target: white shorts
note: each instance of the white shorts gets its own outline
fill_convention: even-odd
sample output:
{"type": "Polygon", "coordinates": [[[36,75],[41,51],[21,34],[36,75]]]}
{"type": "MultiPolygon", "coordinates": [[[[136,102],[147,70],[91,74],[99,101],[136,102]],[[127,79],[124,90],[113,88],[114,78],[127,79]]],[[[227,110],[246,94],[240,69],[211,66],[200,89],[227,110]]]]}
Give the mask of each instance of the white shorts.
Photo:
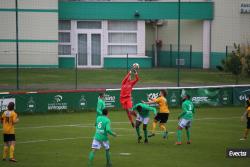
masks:
{"type": "Polygon", "coordinates": [[[136,120],[143,123],[144,124],[148,124],[148,123],[150,119],[149,117],[144,118],[142,117],[138,114],[136,120]]]}
{"type": "Polygon", "coordinates": [[[92,145],[92,149],[100,149],[102,146],[106,149],[104,150],[108,150],[110,148],[109,141],[99,141],[95,139],[93,139],[92,145]]]}
{"type": "Polygon", "coordinates": [[[191,127],[192,121],[193,120],[182,119],[184,118],[180,119],[179,124],[180,127],[183,128],[187,127],[191,127]]]}

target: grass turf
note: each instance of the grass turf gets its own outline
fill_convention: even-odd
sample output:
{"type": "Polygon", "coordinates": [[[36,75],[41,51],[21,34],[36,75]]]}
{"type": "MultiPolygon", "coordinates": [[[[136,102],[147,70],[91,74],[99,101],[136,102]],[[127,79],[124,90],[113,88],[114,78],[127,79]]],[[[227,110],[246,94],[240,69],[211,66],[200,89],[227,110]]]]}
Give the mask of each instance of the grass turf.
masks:
{"type": "MultiPolygon", "coordinates": [[[[20,85],[45,84],[74,84],[75,80],[75,73],[74,69],[20,69],[20,85]]],[[[219,72],[215,70],[205,70],[195,69],[191,70],[187,69],[181,69],[180,74],[180,82],[183,84],[195,84],[204,85],[211,84],[235,84],[235,77],[228,73],[219,72]]],[[[125,69],[83,69],[78,71],[78,84],[119,84],[126,73],[125,69]]],[[[177,70],[172,68],[173,69],[161,68],[155,68],[151,69],[140,69],[139,74],[141,79],[139,83],[145,84],[158,83],[162,83],[175,84],[177,80],[177,70]]],[[[15,85],[16,81],[16,73],[15,69],[0,69],[0,86],[15,85]]],[[[239,79],[239,83],[243,84],[250,82],[250,78],[242,75],[239,79]]]]}
{"type": "MultiPolygon", "coordinates": [[[[135,130],[131,128],[123,111],[111,111],[110,116],[113,130],[119,135],[117,138],[110,137],[111,147],[111,157],[114,167],[125,167],[142,166],[146,167],[165,166],[187,167],[191,166],[196,167],[204,166],[202,167],[241,166],[247,166],[250,160],[246,158],[236,159],[232,159],[226,158],[225,148],[250,148],[250,141],[239,141],[246,123],[241,123],[239,118],[243,111],[243,107],[230,107],[226,108],[198,108],[196,114],[191,133],[192,145],[185,144],[185,133],[183,133],[183,140],[184,144],[180,146],[175,146],[176,136],[177,116],[180,111],[179,109],[172,109],[169,122],[167,127],[171,133],[168,140],[163,140],[160,134],[154,137],[149,139],[149,144],[138,144],[136,139],[135,130]],[[120,153],[131,153],[131,155],[120,155],[120,153]]],[[[95,112],[87,112],[83,113],[77,113],[38,115],[30,115],[20,116],[20,122],[16,127],[17,146],[16,147],[16,157],[19,162],[15,164],[0,161],[0,166],[31,167],[50,167],[54,166],[61,167],[67,167],[71,166],[78,167],[86,167],[94,130],[93,126],[95,117],[95,112]]],[[[105,153],[103,149],[96,153],[94,164],[95,167],[101,167],[105,166],[105,153]]],[[[3,142],[1,137],[0,142],[3,142]]]]}

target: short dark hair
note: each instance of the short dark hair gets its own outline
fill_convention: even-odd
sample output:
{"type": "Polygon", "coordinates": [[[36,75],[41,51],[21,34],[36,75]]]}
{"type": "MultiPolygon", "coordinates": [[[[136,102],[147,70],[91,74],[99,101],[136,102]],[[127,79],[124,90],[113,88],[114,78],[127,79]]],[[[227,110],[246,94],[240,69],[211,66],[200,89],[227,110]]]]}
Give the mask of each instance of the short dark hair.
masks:
{"type": "Polygon", "coordinates": [[[107,116],[108,114],[108,110],[107,109],[103,109],[102,112],[103,115],[107,116]]]}
{"type": "Polygon", "coordinates": [[[250,105],[250,99],[249,99],[245,101],[247,102],[246,103],[247,107],[249,107],[250,105]]]}
{"type": "Polygon", "coordinates": [[[186,99],[190,100],[190,95],[187,94],[186,97],[186,99]]]}
{"type": "Polygon", "coordinates": [[[136,108],[138,112],[141,112],[142,110],[142,106],[140,105],[139,104],[136,108]]]}
{"type": "Polygon", "coordinates": [[[167,92],[166,91],[162,89],[162,90],[159,91],[164,95],[162,96],[166,97],[167,96],[167,92]]]}
{"type": "Polygon", "coordinates": [[[99,97],[104,97],[104,93],[102,91],[100,94],[99,92],[99,97]]]}
{"type": "Polygon", "coordinates": [[[7,105],[8,110],[11,110],[9,111],[14,110],[15,103],[13,102],[9,102],[8,107],[7,105]]]}

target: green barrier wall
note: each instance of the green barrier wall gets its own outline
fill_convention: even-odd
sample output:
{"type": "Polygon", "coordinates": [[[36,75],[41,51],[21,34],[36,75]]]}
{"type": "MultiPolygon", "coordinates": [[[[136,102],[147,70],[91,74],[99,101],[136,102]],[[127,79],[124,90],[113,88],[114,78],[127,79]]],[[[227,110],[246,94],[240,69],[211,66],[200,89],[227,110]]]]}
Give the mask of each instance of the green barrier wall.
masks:
{"type": "MultiPolygon", "coordinates": [[[[0,93],[0,111],[5,110],[8,103],[12,101],[16,103],[16,111],[24,113],[45,112],[65,110],[86,111],[91,109],[95,109],[99,92],[97,90],[93,91],[84,91],[78,90],[76,91],[68,91],[46,92],[30,92],[15,94],[17,93],[0,93]]],[[[193,103],[197,106],[219,106],[240,105],[244,105],[247,98],[250,93],[250,85],[245,85],[243,86],[207,87],[183,88],[166,88],[168,94],[167,99],[170,107],[180,107],[181,94],[188,94],[191,96],[193,103]]],[[[132,95],[134,104],[141,102],[141,99],[145,101],[151,98],[157,98],[159,94],[159,89],[156,88],[152,89],[139,89],[134,90],[132,95]]],[[[120,90],[106,90],[105,98],[106,106],[109,108],[120,108],[119,97],[120,90]]],[[[105,90],[100,90],[101,92],[105,91],[105,90]]]]}

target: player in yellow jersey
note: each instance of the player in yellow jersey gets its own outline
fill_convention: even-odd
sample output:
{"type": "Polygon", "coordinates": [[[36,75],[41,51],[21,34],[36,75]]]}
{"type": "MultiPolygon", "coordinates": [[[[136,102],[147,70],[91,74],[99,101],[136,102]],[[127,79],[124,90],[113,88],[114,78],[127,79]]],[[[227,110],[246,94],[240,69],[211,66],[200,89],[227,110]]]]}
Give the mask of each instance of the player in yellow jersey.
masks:
{"type": "Polygon", "coordinates": [[[244,132],[244,135],[242,139],[239,140],[246,140],[249,133],[250,127],[250,104],[247,100],[246,104],[247,103],[246,111],[244,113],[241,118],[242,122],[243,121],[245,117],[247,120],[247,126],[244,132]]]}
{"type": "Polygon", "coordinates": [[[9,153],[9,161],[13,162],[17,162],[15,158],[14,159],[15,141],[15,131],[14,126],[19,120],[17,115],[14,110],[14,108],[15,104],[12,102],[10,102],[7,107],[9,109],[3,113],[1,117],[1,122],[3,126],[4,147],[3,154],[3,161],[5,161],[7,157],[8,151],[9,153]]]}
{"type": "Polygon", "coordinates": [[[163,137],[164,139],[167,138],[168,134],[167,128],[165,126],[166,122],[167,123],[169,115],[169,109],[166,97],[167,96],[167,92],[164,90],[160,90],[159,97],[155,99],[152,99],[147,102],[143,102],[147,104],[157,103],[159,106],[159,111],[156,116],[155,115],[154,121],[152,125],[152,133],[147,137],[151,137],[155,136],[155,131],[157,123],[159,122],[160,129],[163,131],[163,137]]]}

